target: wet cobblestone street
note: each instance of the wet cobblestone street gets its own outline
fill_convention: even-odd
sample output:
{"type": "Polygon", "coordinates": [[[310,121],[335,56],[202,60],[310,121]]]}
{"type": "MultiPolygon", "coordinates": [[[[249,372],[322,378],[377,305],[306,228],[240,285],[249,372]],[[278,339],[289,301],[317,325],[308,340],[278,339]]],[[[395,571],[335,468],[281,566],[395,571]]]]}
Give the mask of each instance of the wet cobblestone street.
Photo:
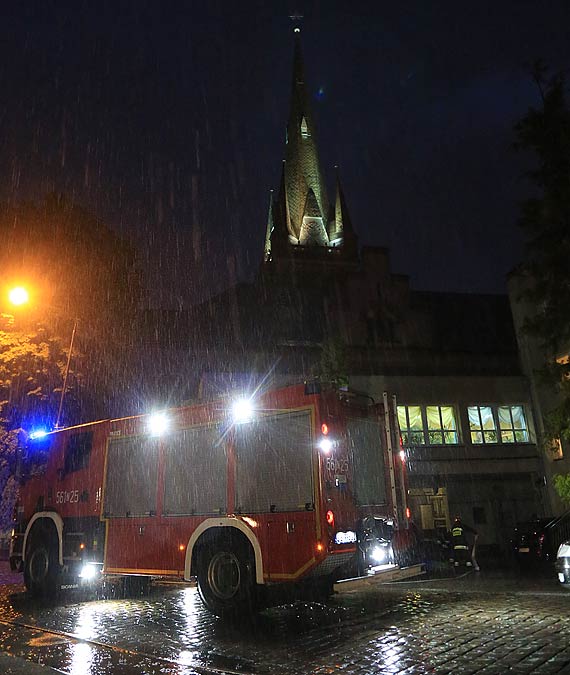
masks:
{"type": "Polygon", "coordinates": [[[254,673],[276,675],[343,673],[349,675],[378,673],[531,674],[570,673],[570,595],[549,579],[539,581],[471,576],[465,578],[385,585],[359,592],[338,594],[326,604],[299,603],[268,610],[252,621],[229,626],[211,617],[202,607],[195,588],[187,586],[160,587],[144,598],[99,601],[71,595],[58,604],[36,603],[27,598],[21,586],[6,582],[0,589],[0,651],[74,675],[131,674],[254,673]]]}

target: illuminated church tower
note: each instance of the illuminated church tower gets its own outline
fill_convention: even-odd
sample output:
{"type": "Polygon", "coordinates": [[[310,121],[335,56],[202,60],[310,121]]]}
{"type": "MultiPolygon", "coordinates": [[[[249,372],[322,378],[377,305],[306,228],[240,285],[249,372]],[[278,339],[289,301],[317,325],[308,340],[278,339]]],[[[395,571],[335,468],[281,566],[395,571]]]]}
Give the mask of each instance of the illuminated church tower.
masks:
{"type": "Polygon", "coordinates": [[[318,151],[315,125],[310,103],[310,97],[305,79],[300,39],[300,30],[297,26],[294,30],[294,48],[293,71],[290,111],[286,131],[285,155],[279,192],[275,200],[271,197],[268,218],[264,254],[264,266],[266,270],[272,269],[283,270],[292,267],[300,271],[308,268],[314,271],[316,267],[336,267],[357,262],[357,241],[353,230],[338,176],[337,177],[334,203],[329,202],[318,151]]]}

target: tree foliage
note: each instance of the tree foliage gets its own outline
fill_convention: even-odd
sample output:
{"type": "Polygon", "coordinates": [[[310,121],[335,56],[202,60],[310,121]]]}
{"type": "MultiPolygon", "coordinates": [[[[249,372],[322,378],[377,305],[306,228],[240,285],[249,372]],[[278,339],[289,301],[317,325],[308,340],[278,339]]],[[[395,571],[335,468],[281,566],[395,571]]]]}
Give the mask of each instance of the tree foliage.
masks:
{"type": "Polygon", "coordinates": [[[314,374],[324,383],[329,384],[335,387],[344,387],[348,385],[348,366],[346,345],[340,337],[330,337],[322,343],[322,349],[320,359],[314,369],[314,374]]]}
{"type": "Polygon", "coordinates": [[[554,485],[557,493],[562,501],[568,504],[570,503],[570,474],[559,474],[554,476],[554,485]]]}
{"type": "MultiPolygon", "coordinates": [[[[0,319],[0,533],[10,530],[13,505],[17,490],[15,471],[18,444],[21,438],[21,427],[30,424],[46,426],[52,423],[61,393],[62,378],[66,357],[61,339],[49,333],[46,328],[36,322],[17,320],[13,315],[1,314],[0,319]]],[[[68,394],[67,404],[73,408],[76,398],[73,391],[68,394]]]]}
{"type": "Polygon", "coordinates": [[[544,68],[540,63],[535,65],[533,74],[541,95],[542,105],[536,109],[531,108],[515,127],[518,148],[532,153],[538,162],[529,175],[537,193],[523,203],[520,224],[526,236],[526,254],[522,269],[529,282],[524,294],[529,305],[536,309],[527,319],[524,328],[529,334],[537,338],[544,350],[545,366],[542,376],[547,383],[559,393],[560,405],[549,414],[546,420],[546,433],[549,439],[563,437],[570,438],[570,362],[559,357],[570,350],[570,118],[564,77],[560,74],[548,79],[544,68]]]}

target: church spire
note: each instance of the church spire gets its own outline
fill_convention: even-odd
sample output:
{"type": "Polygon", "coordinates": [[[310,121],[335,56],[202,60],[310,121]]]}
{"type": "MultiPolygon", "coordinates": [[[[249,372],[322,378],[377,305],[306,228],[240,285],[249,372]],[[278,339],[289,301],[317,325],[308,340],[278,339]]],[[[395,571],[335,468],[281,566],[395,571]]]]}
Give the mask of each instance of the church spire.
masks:
{"type": "Polygon", "coordinates": [[[351,255],[356,254],[357,248],[357,238],[352,225],[341,183],[338,167],[336,165],[336,195],[334,211],[334,218],[330,221],[329,238],[332,246],[342,246],[346,255],[351,255]]]}
{"type": "Polygon", "coordinates": [[[301,33],[297,23],[294,29],[294,43],[290,107],[286,130],[285,156],[279,192],[270,208],[267,225],[264,260],[268,262],[275,260],[304,260],[309,266],[313,260],[322,259],[336,263],[342,261],[353,263],[357,260],[356,241],[338,178],[337,183],[336,198],[333,204],[329,203],[317,146],[316,131],[311,102],[310,91],[306,81],[301,44],[301,33]]]}
{"type": "Polygon", "coordinates": [[[294,49],[291,100],[286,140],[286,184],[291,222],[291,228],[298,243],[301,237],[304,221],[304,211],[309,190],[312,190],[318,204],[324,230],[324,240],[329,241],[326,232],[326,218],[328,214],[328,201],[320,163],[316,140],[316,131],[305,76],[301,46],[300,29],[296,26],[294,34],[294,49]]]}

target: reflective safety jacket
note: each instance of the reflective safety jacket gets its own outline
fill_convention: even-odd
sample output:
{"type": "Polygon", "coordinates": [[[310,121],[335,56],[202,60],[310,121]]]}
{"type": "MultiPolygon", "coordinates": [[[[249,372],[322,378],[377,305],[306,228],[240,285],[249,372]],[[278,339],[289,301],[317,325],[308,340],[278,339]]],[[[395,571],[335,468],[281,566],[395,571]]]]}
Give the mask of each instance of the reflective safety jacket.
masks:
{"type": "Polygon", "coordinates": [[[454,549],[468,549],[467,541],[463,527],[459,526],[454,526],[451,531],[452,539],[452,544],[454,549]]]}
{"type": "Polygon", "coordinates": [[[454,549],[468,549],[468,543],[466,533],[477,535],[477,532],[471,526],[457,524],[452,527],[451,532],[451,537],[452,545],[454,549]]]}

